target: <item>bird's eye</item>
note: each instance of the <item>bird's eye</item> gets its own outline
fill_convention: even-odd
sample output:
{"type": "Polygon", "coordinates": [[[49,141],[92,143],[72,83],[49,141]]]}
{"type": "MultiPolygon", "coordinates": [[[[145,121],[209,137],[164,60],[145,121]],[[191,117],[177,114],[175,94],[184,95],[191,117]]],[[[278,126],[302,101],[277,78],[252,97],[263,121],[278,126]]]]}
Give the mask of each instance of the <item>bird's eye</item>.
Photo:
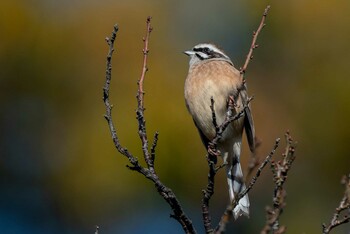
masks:
{"type": "Polygon", "coordinates": [[[203,49],[205,53],[209,53],[210,52],[209,48],[206,47],[203,49]]]}

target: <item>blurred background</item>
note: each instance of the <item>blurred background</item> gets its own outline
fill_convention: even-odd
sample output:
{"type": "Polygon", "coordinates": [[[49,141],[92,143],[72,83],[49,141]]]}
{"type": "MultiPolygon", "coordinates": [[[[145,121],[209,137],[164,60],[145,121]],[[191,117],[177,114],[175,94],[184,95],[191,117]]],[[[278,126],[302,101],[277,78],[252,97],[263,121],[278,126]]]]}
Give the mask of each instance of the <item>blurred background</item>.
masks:
{"type": "MultiPolygon", "coordinates": [[[[188,58],[181,52],[201,42],[214,42],[224,48],[238,68],[242,65],[251,42],[252,31],[257,28],[266,4],[272,4],[267,24],[258,40],[259,47],[246,75],[250,94],[255,96],[252,106],[257,135],[263,141],[258,153],[262,158],[270,151],[277,137],[282,137],[288,128],[298,144],[296,152],[297,158],[287,181],[287,206],[281,218],[289,233],[321,233],[321,223],[329,221],[343,194],[343,188],[340,182],[341,176],[350,172],[349,142],[350,116],[350,66],[350,2],[342,0],[333,2],[292,0],[285,1],[201,0],[190,1],[92,0],[3,0],[0,4],[0,190],[0,229],[2,233],[94,233],[96,224],[100,226],[100,233],[183,233],[180,224],[169,218],[170,208],[157,193],[152,184],[140,175],[127,169],[127,160],[115,150],[103,114],[102,89],[105,79],[105,62],[107,47],[104,38],[109,36],[115,23],[119,24],[115,55],[113,59],[113,78],[111,86],[111,101],[114,105],[113,116],[122,144],[141,159],[141,150],[135,117],[136,101],[136,82],[141,74],[143,38],[146,17],[151,14],[154,29],[150,40],[149,70],[145,83],[145,97],[147,129],[151,137],[157,129],[160,133],[156,162],[156,168],[162,181],[174,190],[199,232],[204,232],[201,220],[201,191],[206,185],[207,167],[204,148],[184,104],[183,87],[188,68],[188,58]]],[[[265,224],[265,206],[272,204],[273,182],[268,167],[250,194],[251,206],[251,219],[242,218],[228,227],[234,233],[258,233],[265,224]]],[[[227,187],[223,171],[216,179],[217,185],[211,204],[213,223],[217,223],[228,201],[227,187]]],[[[245,140],[242,158],[245,167],[250,154],[245,140]]],[[[335,229],[334,233],[349,233],[349,225],[335,229]]]]}

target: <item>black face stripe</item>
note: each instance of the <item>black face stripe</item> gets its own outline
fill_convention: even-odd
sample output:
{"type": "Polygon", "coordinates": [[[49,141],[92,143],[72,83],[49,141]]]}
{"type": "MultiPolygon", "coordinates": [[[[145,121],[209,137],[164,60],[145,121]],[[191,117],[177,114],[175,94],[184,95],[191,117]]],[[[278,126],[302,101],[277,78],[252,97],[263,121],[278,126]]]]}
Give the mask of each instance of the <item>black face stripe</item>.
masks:
{"type": "Polygon", "coordinates": [[[224,56],[220,53],[219,53],[212,51],[211,50],[212,54],[211,52],[210,57],[215,58],[225,58],[225,56],[224,56]]]}
{"type": "Polygon", "coordinates": [[[210,53],[210,49],[207,47],[200,47],[198,48],[193,48],[193,51],[198,52],[202,52],[207,54],[210,53]]]}
{"type": "MultiPolygon", "coordinates": [[[[217,52],[216,52],[212,50],[207,47],[200,47],[196,48],[193,48],[193,51],[197,52],[201,52],[204,53],[208,55],[208,58],[206,58],[207,59],[216,58],[225,58],[227,57],[222,54],[217,52]]],[[[201,60],[205,59],[197,53],[196,54],[201,60]]]]}

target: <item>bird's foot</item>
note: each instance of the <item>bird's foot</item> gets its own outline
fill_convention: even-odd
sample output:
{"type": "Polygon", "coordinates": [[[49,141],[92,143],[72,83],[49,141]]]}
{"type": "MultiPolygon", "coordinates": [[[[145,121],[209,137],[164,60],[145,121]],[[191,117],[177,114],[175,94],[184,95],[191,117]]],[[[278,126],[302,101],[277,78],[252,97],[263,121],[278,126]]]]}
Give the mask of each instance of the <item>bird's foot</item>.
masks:
{"type": "Polygon", "coordinates": [[[218,158],[221,154],[221,152],[214,147],[215,146],[209,145],[207,150],[208,154],[208,156],[209,160],[214,162],[215,165],[217,162],[217,156],[218,158]]]}

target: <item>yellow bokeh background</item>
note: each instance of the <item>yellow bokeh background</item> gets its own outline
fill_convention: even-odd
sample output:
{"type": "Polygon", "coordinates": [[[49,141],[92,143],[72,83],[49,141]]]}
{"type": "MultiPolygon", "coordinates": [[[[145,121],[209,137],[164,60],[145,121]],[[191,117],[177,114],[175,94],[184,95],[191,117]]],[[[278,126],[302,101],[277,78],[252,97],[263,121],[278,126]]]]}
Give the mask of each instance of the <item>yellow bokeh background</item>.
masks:
{"type": "MultiPolygon", "coordinates": [[[[114,104],[113,115],[121,143],[141,159],[142,155],[135,116],[136,102],[136,83],[141,74],[143,38],[145,31],[145,21],[148,15],[152,16],[153,31],[150,39],[149,70],[145,83],[145,97],[147,128],[150,140],[155,130],[160,132],[156,162],[156,169],[162,181],[174,190],[199,232],[204,232],[201,221],[201,191],[206,185],[207,167],[204,148],[184,104],[183,87],[188,67],[188,58],[181,52],[201,42],[213,42],[225,49],[237,67],[243,64],[251,41],[252,31],[257,29],[265,5],[271,4],[271,11],[267,19],[267,24],[258,40],[259,46],[246,74],[250,94],[255,96],[252,106],[257,135],[263,141],[258,153],[263,157],[270,151],[277,137],[282,137],[287,128],[298,143],[296,152],[297,158],[287,180],[287,206],[281,218],[289,233],[321,233],[321,222],[328,222],[343,193],[339,178],[350,171],[350,159],[348,151],[350,107],[350,73],[349,69],[350,53],[350,1],[241,1],[214,1],[104,0],[100,1],[6,0],[0,3],[0,95],[1,113],[0,117],[1,135],[0,172],[1,178],[0,201],[0,229],[5,233],[93,233],[96,225],[100,226],[100,233],[182,233],[181,226],[169,217],[170,209],[158,194],[151,183],[138,174],[127,169],[127,160],[115,150],[103,115],[105,110],[102,100],[107,49],[104,39],[110,35],[114,24],[118,23],[120,29],[116,39],[110,100],[114,104]]],[[[265,206],[272,203],[273,183],[268,167],[250,194],[251,219],[242,218],[228,227],[230,231],[240,233],[259,233],[265,222],[265,206]]],[[[213,222],[217,222],[227,203],[228,197],[225,178],[222,171],[216,179],[216,191],[211,203],[213,222]]],[[[241,160],[245,166],[249,155],[245,141],[241,160]]],[[[337,228],[334,233],[345,233],[350,230],[349,225],[337,228]]]]}

